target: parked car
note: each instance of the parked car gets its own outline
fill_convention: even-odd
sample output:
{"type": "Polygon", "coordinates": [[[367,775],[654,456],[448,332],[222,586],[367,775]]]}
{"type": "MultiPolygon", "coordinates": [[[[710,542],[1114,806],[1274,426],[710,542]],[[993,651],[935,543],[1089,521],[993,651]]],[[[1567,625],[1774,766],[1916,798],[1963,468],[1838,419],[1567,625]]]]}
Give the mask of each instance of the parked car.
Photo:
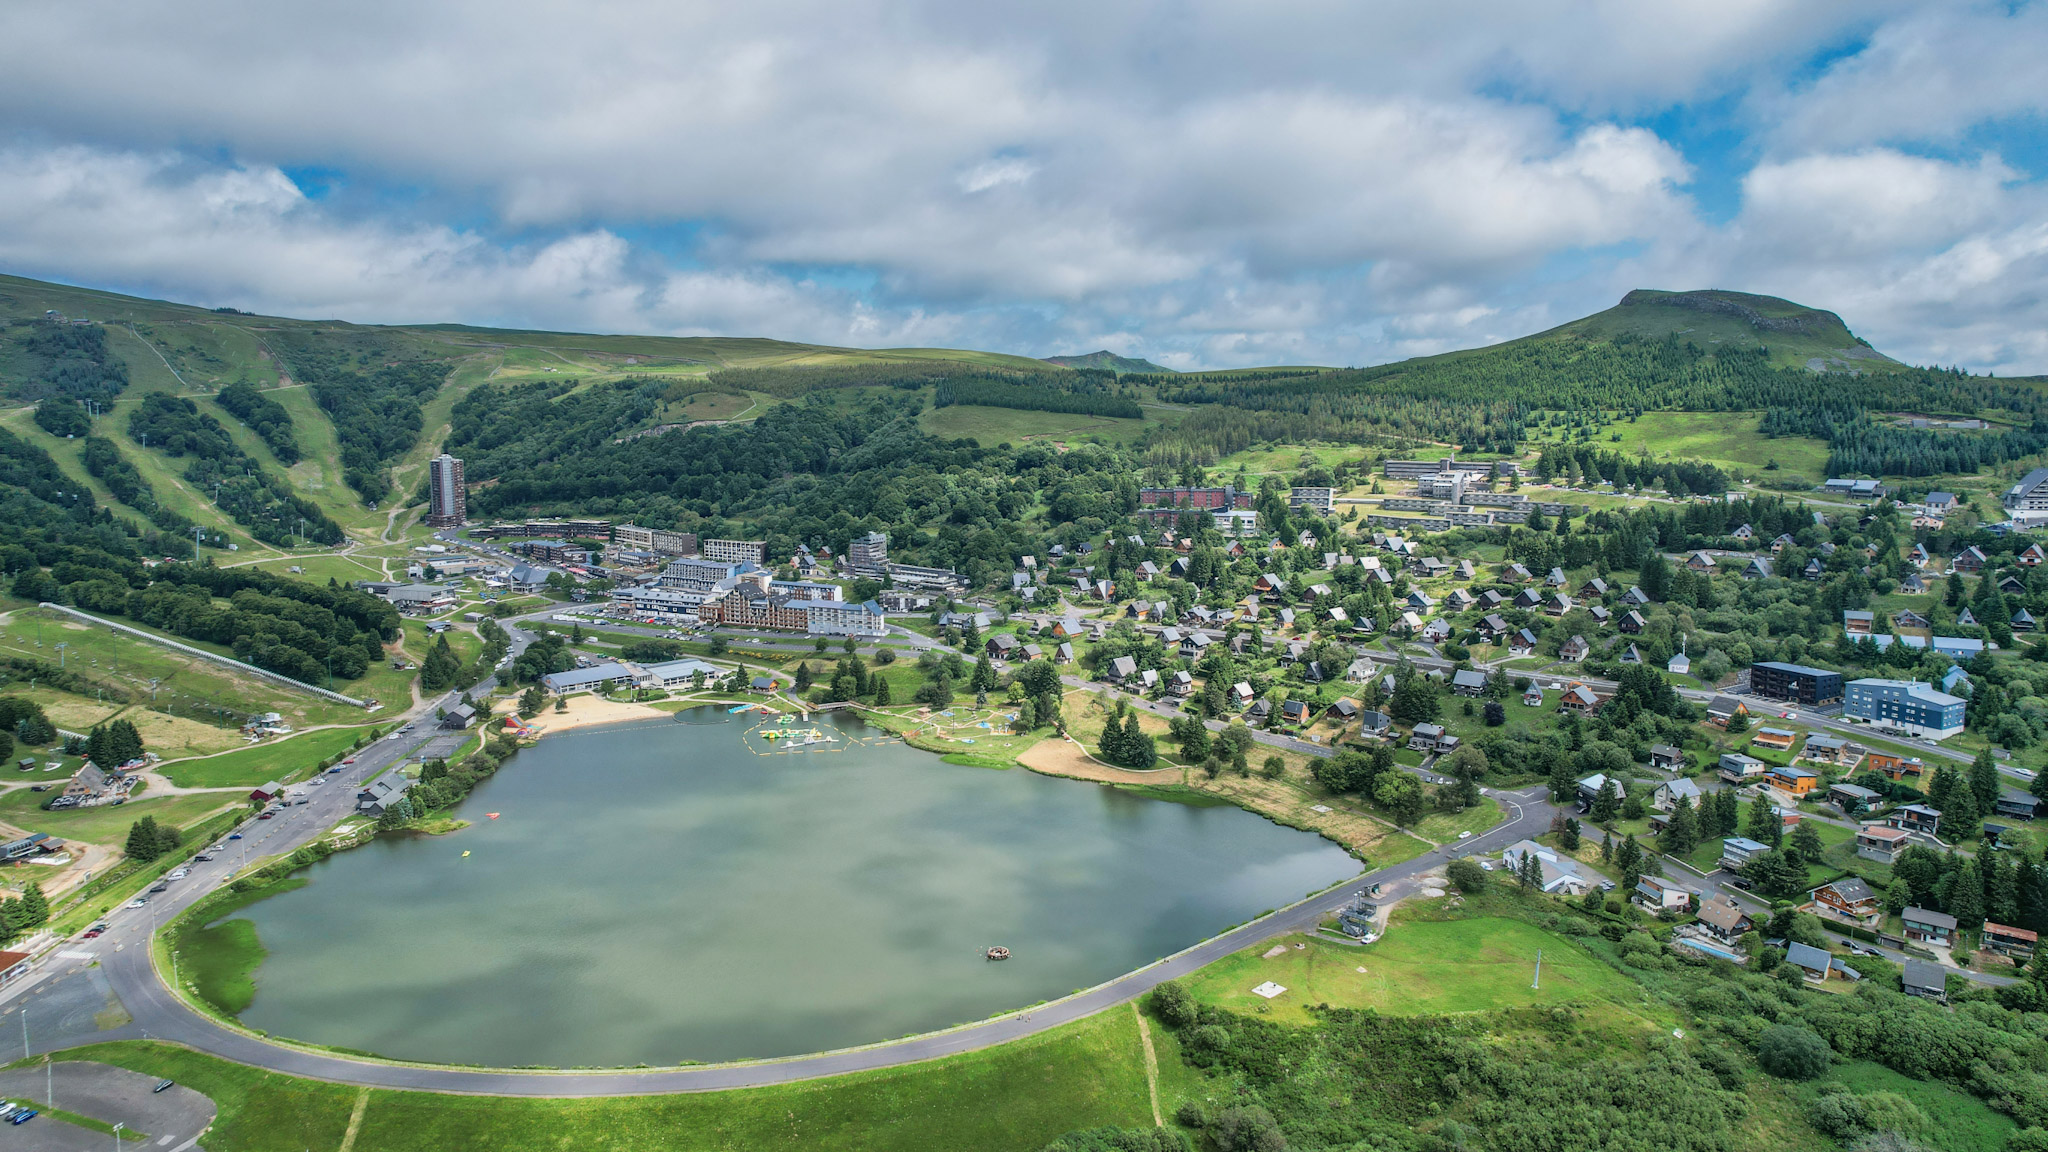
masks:
{"type": "Polygon", "coordinates": [[[343,771],[343,765],[336,765],[328,769],[328,774],[337,774],[343,771]]]}
{"type": "Polygon", "coordinates": [[[214,859],[213,855],[209,853],[200,853],[193,857],[195,862],[209,862],[214,859]]]}
{"type": "Polygon", "coordinates": [[[51,790],[52,785],[46,784],[37,784],[30,787],[30,791],[36,793],[45,792],[51,790]]]}
{"type": "Polygon", "coordinates": [[[1733,878],[1729,881],[1734,887],[1745,890],[1752,889],[1753,883],[1748,877],[1738,876],[1733,878]]]}
{"type": "Polygon", "coordinates": [[[152,1088],[152,1093],[160,1093],[174,1086],[175,1081],[170,1079],[164,1079],[152,1088]]]}
{"type": "Polygon", "coordinates": [[[266,821],[273,819],[275,813],[270,811],[266,811],[258,815],[257,819],[266,821]]]}
{"type": "Polygon", "coordinates": [[[169,883],[160,881],[149,889],[149,892],[153,894],[168,891],[169,887],[169,883]]]}
{"type": "Polygon", "coordinates": [[[128,903],[127,907],[132,908],[139,908],[145,906],[148,902],[147,896],[139,896],[128,903]]]}
{"type": "Polygon", "coordinates": [[[8,1123],[18,1126],[25,1123],[39,1114],[37,1110],[31,1108],[22,1110],[15,1113],[9,1118],[8,1123]]]}
{"type": "Polygon", "coordinates": [[[188,868],[181,867],[174,870],[167,875],[166,879],[171,880],[177,880],[185,878],[190,874],[188,868]]]}
{"type": "Polygon", "coordinates": [[[342,761],[342,765],[354,765],[357,761],[357,757],[351,756],[342,761]]]}
{"type": "Polygon", "coordinates": [[[232,832],[227,839],[231,840],[238,840],[243,838],[243,834],[239,832],[232,832]]]}

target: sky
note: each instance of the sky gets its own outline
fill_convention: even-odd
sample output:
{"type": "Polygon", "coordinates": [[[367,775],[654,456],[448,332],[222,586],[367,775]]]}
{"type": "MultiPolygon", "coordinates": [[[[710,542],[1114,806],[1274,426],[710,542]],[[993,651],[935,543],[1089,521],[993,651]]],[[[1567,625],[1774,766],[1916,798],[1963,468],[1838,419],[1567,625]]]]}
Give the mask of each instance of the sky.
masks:
{"type": "Polygon", "coordinates": [[[1181,369],[1269,364],[1366,365],[1510,339],[1613,305],[1630,288],[1723,288],[1776,295],[1839,313],[1856,333],[1900,360],[2009,374],[2048,373],[2048,67],[2048,3],[1880,0],[1260,0],[980,0],[585,1],[359,0],[351,3],[79,0],[0,7],[0,271],[215,306],[375,323],[449,322],[586,331],[770,337],[836,345],[972,347],[1039,356],[1107,349],[1181,369]]]}

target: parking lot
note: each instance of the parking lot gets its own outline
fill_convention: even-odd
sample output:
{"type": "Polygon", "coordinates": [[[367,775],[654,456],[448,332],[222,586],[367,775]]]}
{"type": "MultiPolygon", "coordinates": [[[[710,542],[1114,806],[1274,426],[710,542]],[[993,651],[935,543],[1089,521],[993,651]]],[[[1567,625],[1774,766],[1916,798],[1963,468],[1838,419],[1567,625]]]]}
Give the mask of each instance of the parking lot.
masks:
{"type": "MultiPolygon", "coordinates": [[[[172,1152],[191,1147],[216,1116],[215,1104],[204,1095],[178,1084],[157,1093],[158,1078],[98,1063],[64,1061],[47,1070],[40,1066],[0,1072],[0,1097],[40,1108],[46,1105],[53,1086],[57,1108],[141,1134],[123,1145],[172,1152]]],[[[11,1152],[95,1152],[112,1147],[112,1137],[40,1114],[24,1124],[0,1127],[0,1146],[11,1152]]]]}

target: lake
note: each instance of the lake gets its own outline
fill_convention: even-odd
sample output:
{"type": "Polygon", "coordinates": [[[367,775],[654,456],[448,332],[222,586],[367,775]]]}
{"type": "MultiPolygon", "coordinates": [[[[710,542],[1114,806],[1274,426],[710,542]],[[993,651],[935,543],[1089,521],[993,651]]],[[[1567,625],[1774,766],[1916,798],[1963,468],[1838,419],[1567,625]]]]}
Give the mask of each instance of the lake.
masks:
{"type": "Polygon", "coordinates": [[[844,716],[814,721],[834,742],[780,754],[755,729],[758,717],[701,709],[667,720],[563,732],[521,752],[463,804],[472,827],[444,836],[384,837],[312,867],[310,884],[243,909],[269,951],[243,1023],[271,1034],[420,1061],[496,1065],[613,1066],[770,1057],[863,1044],[975,1020],[1098,984],[1361,871],[1340,847],[1230,806],[1193,806],[1028,772],[953,766],[844,716]],[[1007,962],[984,959],[995,944],[1013,950],[1007,962]]]}

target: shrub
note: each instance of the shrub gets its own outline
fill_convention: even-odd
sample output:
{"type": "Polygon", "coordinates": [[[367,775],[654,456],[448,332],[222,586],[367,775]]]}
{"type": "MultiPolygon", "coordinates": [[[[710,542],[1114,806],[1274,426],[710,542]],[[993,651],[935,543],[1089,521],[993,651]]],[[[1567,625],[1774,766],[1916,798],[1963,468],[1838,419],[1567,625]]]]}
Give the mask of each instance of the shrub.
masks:
{"type": "Polygon", "coordinates": [[[1219,1112],[1210,1128],[1210,1135],[1220,1152],[1283,1152],[1288,1146],[1276,1120],[1266,1108],[1255,1104],[1225,1108],[1219,1112]]]}
{"type": "Polygon", "coordinates": [[[1831,1063],[1833,1053],[1828,1041],[1809,1029],[1788,1025],[1773,1025],[1764,1032],[1757,1045],[1758,1063],[1765,1071],[1780,1078],[1800,1081],[1812,1079],[1826,1072],[1831,1063]]]}
{"type": "Polygon", "coordinates": [[[1155,987],[1148,997],[1149,1007],[1153,1014],[1170,1028],[1178,1029],[1194,1023],[1198,1015],[1198,1007],[1190,994],[1176,981],[1168,980],[1155,987]]]}
{"type": "Polygon", "coordinates": [[[1475,896],[1486,891],[1489,879],[1488,873],[1477,862],[1467,859],[1459,859],[1451,862],[1446,871],[1451,884],[1469,896],[1475,896]]]}

